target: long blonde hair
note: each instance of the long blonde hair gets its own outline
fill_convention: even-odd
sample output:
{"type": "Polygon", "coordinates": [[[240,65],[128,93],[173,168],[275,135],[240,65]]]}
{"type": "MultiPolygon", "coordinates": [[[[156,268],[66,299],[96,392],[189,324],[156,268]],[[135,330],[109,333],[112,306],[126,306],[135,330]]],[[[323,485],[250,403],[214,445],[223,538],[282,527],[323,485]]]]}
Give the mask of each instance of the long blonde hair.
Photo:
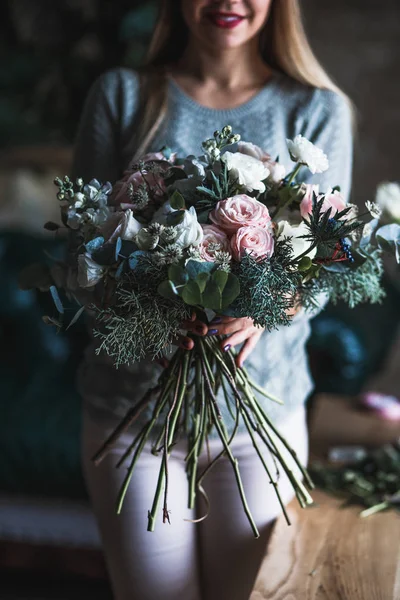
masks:
{"type": "MultiPolygon", "coordinates": [[[[144,153],[165,121],[167,109],[167,81],[166,68],[180,59],[186,47],[189,33],[181,12],[180,0],[162,0],[158,18],[152,37],[144,65],[139,72],[141,93],[138,115],[138,134],[136,146],[136,157],[144,153]]],[[[352,109],[352,102],[335,84],[314,55],[307,38],[303,25],[299,0],[272,0],[269,14],[266,25],[260,35],[260,52],[266,64],[276,71],[283,73],[305,85],[334,91],[344,97],[352,109]]]]}

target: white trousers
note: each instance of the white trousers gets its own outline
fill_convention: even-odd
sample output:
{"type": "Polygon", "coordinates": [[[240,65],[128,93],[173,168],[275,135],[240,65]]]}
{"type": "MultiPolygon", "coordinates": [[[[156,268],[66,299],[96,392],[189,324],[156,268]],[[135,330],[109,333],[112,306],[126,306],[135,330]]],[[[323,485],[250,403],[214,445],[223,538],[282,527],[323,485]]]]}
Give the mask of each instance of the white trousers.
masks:
{"type": "MultiPolygon", "coordinates": [[[[210,514],[203,522],[195,524],[183,520],[197,518],[205,513],[204,501],[200,498],[195,511],[187,509],[187,493],[188,487],[184,459],[186,453],[185,442],[178,442],[169,459],[169,504],[171,524],[162,522],[162,505],[154,532],[147,532],[147,514],[153,502],[161,457],[152,455],[149,447],[145,447],[135,469],[120,516],[116,514],[116,501],[129,459],[119,469],[114,468],[119,458],[132,440],[132,435],[125,434],[97,468],[90,460],[113,428],[108,424],[95,421],[84,411],[82,438],[82,458],[85,480],[99,527],[115,600],[248,600],[267,547],[274,520],[282,513],[273,489],[247,433],[236,436],[231,446],[234,456],[238,458],[240,471],[248,503],[261,537],[255,539],[243,509],[231,463],[223,456],[203,481],[211,506],[210,514]]],[[[280,426],[280,431],[290,443],[304,466],[308,461],[308,440],[305,409],[303,405],[280,426]]],[[[291,500],[295,493],[282,469],[278,487],[286,504],[291,500]]],[[[213,457],[221,450],[220,440],[211,440],[210,449],[213,457]]],[[[269,451],[265,449],[266,460],[274,475],[275,469],[269,451]]],[[[205,451],[198,463],[203,469],[209,462],[205,451]]]]}

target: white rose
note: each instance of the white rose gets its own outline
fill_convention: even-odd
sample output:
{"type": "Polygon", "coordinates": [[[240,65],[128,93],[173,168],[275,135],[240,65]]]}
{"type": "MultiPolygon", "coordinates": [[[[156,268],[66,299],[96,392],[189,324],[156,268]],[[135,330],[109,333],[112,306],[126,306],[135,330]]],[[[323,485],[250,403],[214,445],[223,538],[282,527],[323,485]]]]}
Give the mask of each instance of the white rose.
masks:
{"type": "Polygon", "coordinates": [[[383,182],[378,186],[376,196],[376,202],[388,216],[397,221],[400,221],[400,185],[396,183],[392,182],[383,182]]]}
{"type": "Polygon", "coordinates": [[[228,169],[233,176],[238,179],[238,183],[244,187],[248,191],[257,190],[261,192],[265,192],[265,184],[262,182],[267,179],[270,173],[269,169],[263,162],[252,156],[238,152],[234,153],[227,151],[221,156],[221,160],[226,164],[228,169]]]}
{"type": "Polygon", "coordinates": [[[175,229],[178,233],[177,238],[174,243],[184,248],[192,245],[197,246],[200,244],[203,238],[203,231],[201,226],[197,220],[197,215],[194,207],[190,207],[190,209],[184,211],[184,216],[182,222],[175,226],[175,229]]]}
{"type": "MultiPolygon", "coordinates": [[[[301,237],[309,233],[309,230],[304,222],[303,222],[298,225],[292,225],[287,221],[282,221],[278,223],[278,239],[283,238],[291,238],[290,242],[292,246],[295,259],[302,254],[311,246],[311,242],[301,237]]],[[[316,255],[317,249],[315,248],[305,255],[312,259],[316,255]]]]}
{"type": "Polygon", "coordinates": [[[131,209],[127,209],[129,210],[124,211],[121,220],[121,227],[120,236],[122,240],[129,240],[129,241],[133,240],[135,236],[139,231],[142,227],[141,223],[134,217],[131,209]]]}
{"type": "Polygon", "coordinates": [[[97,284],[101,279],[103,275],[104,271],[104,267],[95,262],[88,253],[80,254],[78,258],[78,285],[83,288],[91,287],[97,284]]]}
{"type": "Polygon", "coordinates": [[[327,157],[323,151],[301,135],[297,135],[293,140],[286,139],[289,152],[292,160],[308,167],[313,174],[317,173],[321,173],[325,171],[329,168],[329,162],[327,157]]]}

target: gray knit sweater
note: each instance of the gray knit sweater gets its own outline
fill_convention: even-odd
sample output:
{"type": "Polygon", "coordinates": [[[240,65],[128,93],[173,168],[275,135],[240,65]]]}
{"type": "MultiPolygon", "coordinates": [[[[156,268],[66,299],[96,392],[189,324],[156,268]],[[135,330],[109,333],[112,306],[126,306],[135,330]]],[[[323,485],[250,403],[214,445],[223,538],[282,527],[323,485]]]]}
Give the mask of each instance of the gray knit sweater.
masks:
{"type": "MultiPolygon", "coordinates": [[[[185,94],[174,81],[168,83],[168,116],[166,128],[155,139],[150,150],[155,151],[166,145],[180,155],[201,154],[201,142],[226,124],[230,124],[243,140],[252,142],[263,148],[273,157],[279,156],[279,160],[289,169],[291,164],[286,145],[286,139],[301,134],[323,149],[329,157],[330,169],[320,176],[303,173],[310,181],[321,184],[321,192],[338,184],[347,198],[350,190],[352,158],[352,143],[350,111],[345,101],[333,92],[305,86],[281,74],[275,74],[265,87],[247,102],[235,108],[226,110],[205,108],[185,94]]],[[[78,133],[72,176],[82,176],[86,181],[92,178],[114,182],[119,178],[133,156],[135,145],[135,117],[138,101],[138,77],[132,70],[118,69],[107,72],[94,83],[87,98],[78,133]]],[[[253,380],[284,401],[284,407],[259,397],[270,417],[279,425],[293,409],[305,402],[313,387],[308,366],[305,345],[310,333],[310,315],[302,310],[294,317],[292,325],[270,332],[264,332],[256,348],[245,363],[253,380]]],[[[149,386],[154,385],[161,368],[157,364],[146,361],[116,370],[106,356],[95,356],[92,343],[88,348],[78,376],[78,386],[86,407],[94,419],[105,419],[112,423],[124,415],[132,403],[139,400],[149,386]]],[[[232,419],[221,398],[221,411],[229,426],[232,419]]],[[[134,427],[139,427],[143,422],[142,418],[134,427]]]]}

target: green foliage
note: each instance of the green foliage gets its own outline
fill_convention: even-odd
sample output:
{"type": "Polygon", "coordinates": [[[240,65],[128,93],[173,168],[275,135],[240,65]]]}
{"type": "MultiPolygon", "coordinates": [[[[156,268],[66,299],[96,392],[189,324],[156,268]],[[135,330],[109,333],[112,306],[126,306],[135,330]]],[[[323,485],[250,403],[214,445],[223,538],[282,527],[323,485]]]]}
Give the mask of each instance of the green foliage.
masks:
{"type": "Polygon", "coordinates": [[[315,307],[315,298],[318,293],[323,292],[329,294],[329,300],[335,304],[340,301],[345,302],[351,309],[361,303],[380,303],[386,295],[381,285],[381,279],[383,272],[383,266],[381,258],[381,250],[368,247],[366,250],[364,262],[356,267],[347,267],[343,266],[335,271],[322,267],[319,272],[319,276],[306,284],[300,290],[301,303],[306,309],[311,309],[315,307]]]}
{"type": "Polygon", "coordinates": [[[168,270],[168,280],[162,282],[158,287],[158,293],[165,298],[171,298],[171,292],[181,297],[186,304],[216,310],[222,310],[231,305],[238,295],[240,290],[240,286],[239,281],[235,275],[218,269],[214,263],[189,260],[186,265],[185,268],[179,265],[171,265],[168,270]]]}
{"type": "Polygon", "coordinates": [[[233,316],[250,316],[256,324],[271,330],[280,326],[289,324],[290,320],[286,314],[286,310],[294,306],[297,288],[300,284],[301,280],[299,273],[287,268],[293,257],[290,244],[285,240],[276,242],[274,255],[270,258],[262,260],[257,260],[246,254],[240,263],[235,265],[234,272],[240,281],[240,293],[232,308],[233,316]]]}
{"type": "Polygon", "coordinates": [[[99,326],[95,332],[95,336],[101,340],[97,352],[104,352],[113,358],[117,367],[123,364],[129,364],[147,357],[153,359],[160,355],[164,349],[168,347],[179,334],[182,321],[190,317],[191,309],[185,305],[181,298],[173,293],[160,295],[157,290],[163,282],[169,283],[167,277],[167,267],[157,264],[147,256],[140,256],[135,270],[123,275],[117,285],[115,296],[115,304],[107,308],[96,309],[99,326]]]}

